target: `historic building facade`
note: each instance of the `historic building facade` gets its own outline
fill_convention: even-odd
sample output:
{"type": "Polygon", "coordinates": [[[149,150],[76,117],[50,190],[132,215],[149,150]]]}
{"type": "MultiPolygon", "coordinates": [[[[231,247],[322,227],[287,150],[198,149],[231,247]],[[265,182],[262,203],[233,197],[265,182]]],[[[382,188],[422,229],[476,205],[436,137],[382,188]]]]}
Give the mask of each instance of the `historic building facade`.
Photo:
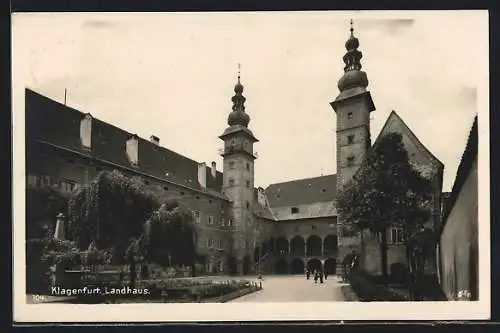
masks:
{"type": "MultiPolygon", "coordinates": [[[[259,141],[249,128],[251,118],[245,111],[243,88],[239,76],[232,99],[233,106],[227,120],[228,127],[219,137],[223,143],[220,153],[223,158],[222,172],[218,171],[215,161],[209,165],[189,159],[161,146],[158,137],[154,136],[147,140],[41,95],[26,88],[26,117],[27,149],[26,177],[28,186],[52,186],[70,193],[75,187],[88,185],[102,170],[117,170],[130,177],[137,177],[160,198],[176,197],[192,208],[199,235],[197,242],[198,252],[204,257],[205,273],[210,274],[224,273],[245,274],[258,272],[302,274],[306,267],[325,269],[334,274],[338,260],[353,248],[359,248],[359,236],[342,234],[343,219],[337,214],[335,201],[337,193],[356,173],[371,145],[370,114],[375,108],[368,86],[367,74],[361,70],[362,53],[358,49],[359,43],[351,28],[351,35],[346,44],[344,75],[338,81],[339,95],[331,104],[337,116],[337,174],[272,184],[265,189],[254,185],[254,167],[257,157],[252,146],[259,141]]],[[[435,217],[428,224],[434,227],[439,224],[443,164],[429,152],[397,114],[392,112],[379,135],[394,131],[401,133],[412,162],[433,179],[435,187],[435,201],[431,208],[435,217]]],[[[400,230],[390,229],[389,234],[389,264],[402,261],[404,236],[400,230]]],[[[376,239],[367,235],[365,262],[370,271],[380,271],[376,239]]]]}

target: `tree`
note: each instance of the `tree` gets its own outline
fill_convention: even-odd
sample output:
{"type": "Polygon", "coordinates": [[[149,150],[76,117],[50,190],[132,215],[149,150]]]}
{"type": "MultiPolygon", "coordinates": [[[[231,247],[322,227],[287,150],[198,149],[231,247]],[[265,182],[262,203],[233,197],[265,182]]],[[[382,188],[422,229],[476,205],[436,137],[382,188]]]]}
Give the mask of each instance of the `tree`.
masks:
{"type": "Polygon", "coordinates": [[[144,226],[142,249],[145,255],[146,260],[160,264],[164,266],[177,265],[182,265],[191,266],[194,274],[194,268],[196,255],[195,238],[196,235],[193,223],[193,213],[178,200],[174,199],[170,199],[156,210],[147,221],[144,226]]]}
{"type": "Polygon", "coordinates": [[[140,181],[129,179],[117,171],[111,172],[101,172],[91,184],[72,195],[69,202],[69,218],[70,222],[68,226],[70,237],[75,240],[79,248],[86,249],[93,241],[98,249],[110,249],[114,254],[115,260],[123,261],[125,251],[129,245],[129,239],[137,238],[141,235],[145,221],[159,205],[158,201],[145,187],[140,181]]]}
{"type": "Polygon", "coordinates": [[[430,216],[429,203],[432,187],[429,179],[425,178],[410,163],[407,152],[402,141],[402,136],[398,133],[389,133],[380,139],[378,143],[369,151],[366,159],[352,180],[342,190],[337,200],[339,212],[342,218],[360,230],[368,229],[380,235],[381,268],[384,281],[387,281],[387,229],[392,226],[403,227],[408,240],[417,231],[430,216]]]}

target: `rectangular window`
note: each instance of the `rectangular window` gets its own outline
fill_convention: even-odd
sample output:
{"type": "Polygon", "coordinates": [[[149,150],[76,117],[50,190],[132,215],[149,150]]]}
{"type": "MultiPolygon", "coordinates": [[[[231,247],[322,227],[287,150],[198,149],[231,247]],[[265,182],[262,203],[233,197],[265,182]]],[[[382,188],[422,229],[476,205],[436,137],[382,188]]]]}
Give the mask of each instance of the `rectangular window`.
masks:
{"type": "Polygon", "coordinates": [[[231,218],[229,219],[228,220],[228,227],[231,227],[233,224],[233,222],[231,218]]]}
{"type": "Polygon", "coordinates": [[[218,249],[223,249],[224,247],[224,243],[223,239],[220,239],[218,243],[218,249]]]}
{"type": "Polygon", "coordinates": [[[390,242],[392,243],[399,244],[404,242],[404,231],[400,228],[391,228],[390,231],[390,242]]]}
{"type": "Polygon", "coordinates": [[[250,181],[248,180],[246,180],[246,187],[249,188],[250,188],[250,181]]]}
{"type": "Polygon", "coordinates": [[[246,208],[249,209],[250,208],[250,204],[247,200],[246,202],[246,208]]]}
{"type": "Polygon", "coordinates": [[[198,211],[194,211],[194,219],[196,223],[200,223],[200,212],[198,211]]]}
{"type": "Polygon", "coordinates": [[[250,164],[248,163],[246,163],[246,168],[248,172],[250,169],[250,164]]]}
{"type": "Polygon", "coordinates": [[[347,159],[347,165],[350,166],[354,165],[354,156],[349,156],[347,159]]]}
{"type": "Polygon", "coordinates": [[[291,213],[294,214],[300,213],[299,212],[299,208],[297,207],[292,207],[291,209],[291,213]]]}
{"type": "Polygon", "coordinates": [[[234,184],[234,179],[232,179],[230,178],[228,182],[229,186],[233,186],[234,184]]]}
{"type": "Polygon", "coordinates": [[[352,144],[354,141],[354,135],[348,135],[347,138],[348,144],[352,144]]]}
{"type": "Polygon", "coordinates": [[[212,238],[208,238],[207,243],[207,247],[209,248],[213,248],[214,246],[214,240],[212,238]]]}
{"type": "Polygon", "coordinates": [[[69,193],[73,192],[76,188],[76,183],[68,180],[62,180],[61,183],[61,191],[64,193],[69,193]]]}
{"type": "Polygon", "coordinates": [[[41,179],[41,185],[44,186],[50,186],[50,177],[48,176],[42,176],[41,179]]]}
{"type": "Polygon", "coordinates": [[[229,167],[230,169],[234,169],[235,165],[235,162],[234,161],[230,161],[229,163],[229,167]]]}
{"type": "Polygon", "coordinates": [[[31,186],[36,187],[38,186],[38,176],[34,175],[28,175],[27,180],[27,184],[31,186]]]}
{"type": "Polygon", "coordinates": [[[351,112],[350,111],[347,115],[348,120],[351,120],[353,117],[353,113],[351,112]]]}
{"type": "Polygon", "coordinates": [[[223,226],[225,225],[224,217],[220,217],[220,225],[223,226]]]}
{"type": "Polygon", "coordinates": [[[214,217],[211,215],[209,215],[208,218],[208,224],[213,225],[214,223],[214,217]]]}

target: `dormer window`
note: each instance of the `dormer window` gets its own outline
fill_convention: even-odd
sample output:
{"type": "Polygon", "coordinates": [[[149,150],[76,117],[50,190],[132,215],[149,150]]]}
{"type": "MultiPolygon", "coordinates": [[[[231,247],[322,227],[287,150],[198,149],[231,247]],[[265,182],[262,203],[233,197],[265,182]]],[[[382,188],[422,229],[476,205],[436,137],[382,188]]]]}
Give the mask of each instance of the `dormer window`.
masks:
{"type": "Polygon", "coordinates": [[[92,125],[92,117],[88,112],[83,118],[80,123],[80,137],[82,146],[87,149],[91,149],[92,125]]]}
{"type": "Polygon", "coordinates": [[[349,156],[347,159],[347,165],[350,166],[354,165],[354,161],[355,157],[353,156],[349,156]]]}
{"type": "Polygon", "coordinates": [[[234,161],[230,161],[229,163],[229,167],[230,169],[234,169],[235,165],[235,162],[234,161]]]}
{"type": "Polygon", "coordinates": [[[133,166],[137,166],[138,164],[138,145],[139,139],[138,141],[138,136],[134,134],[127,140],[126,145],[126,151],[128,158],[130,162],[133,166]]]}
{"type": "Polygon", "coordinates": [[[291,209],[291,213],[294,214],[300,213],[299,212],[299,208],[297,207],[292,207],[291,209]]]}
{"type": "Polygon", "coordinates": [[[230,186],[233,186],[234,184],[234,179],[230,178],[228,181],[228,185],[230,186]]]}
{"type": "Polygon", "coordinates": [[[354,135],[348,135],[347,138],[348,144],[352,144],[354,141],[354,135]]]}

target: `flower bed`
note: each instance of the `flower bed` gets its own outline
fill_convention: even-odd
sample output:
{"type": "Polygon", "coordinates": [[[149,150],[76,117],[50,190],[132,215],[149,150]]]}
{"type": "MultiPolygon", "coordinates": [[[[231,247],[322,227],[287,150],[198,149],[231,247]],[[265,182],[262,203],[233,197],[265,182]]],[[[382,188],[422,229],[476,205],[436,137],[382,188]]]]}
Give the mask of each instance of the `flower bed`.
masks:
{"type": "Polygon", "coordinates": [[[85,286],[88,290],[98,288],[102,291],[99,293],[84,293],[62,300],[63,302],[92,304],[99,303],[131,303],[154,302],[172,303],[185,302],[224,302],[260,289],[260,284],[243,280],[218,280],[185,278],[163,279],[138,280],[134,289],[128,287],[128,281],[124,280],[109,279],[102,274],[90,273],[92,274],[86,274],[82,277],[80,289],[85,286]]]}
{"type": "Polygon", "coordinates": [[[162,298],[166,301],[184,300],[185,301],[199,301],[221,297],[230,293],[240,290],[251,288],[258,289],[257,285],[243,280],[223,280],[225,281],[206,279],[184,279],[179,279],[155,280],[140,281],[141,288],[147,288],[150,292],[150,297],[154,299],[162,298]]]}

